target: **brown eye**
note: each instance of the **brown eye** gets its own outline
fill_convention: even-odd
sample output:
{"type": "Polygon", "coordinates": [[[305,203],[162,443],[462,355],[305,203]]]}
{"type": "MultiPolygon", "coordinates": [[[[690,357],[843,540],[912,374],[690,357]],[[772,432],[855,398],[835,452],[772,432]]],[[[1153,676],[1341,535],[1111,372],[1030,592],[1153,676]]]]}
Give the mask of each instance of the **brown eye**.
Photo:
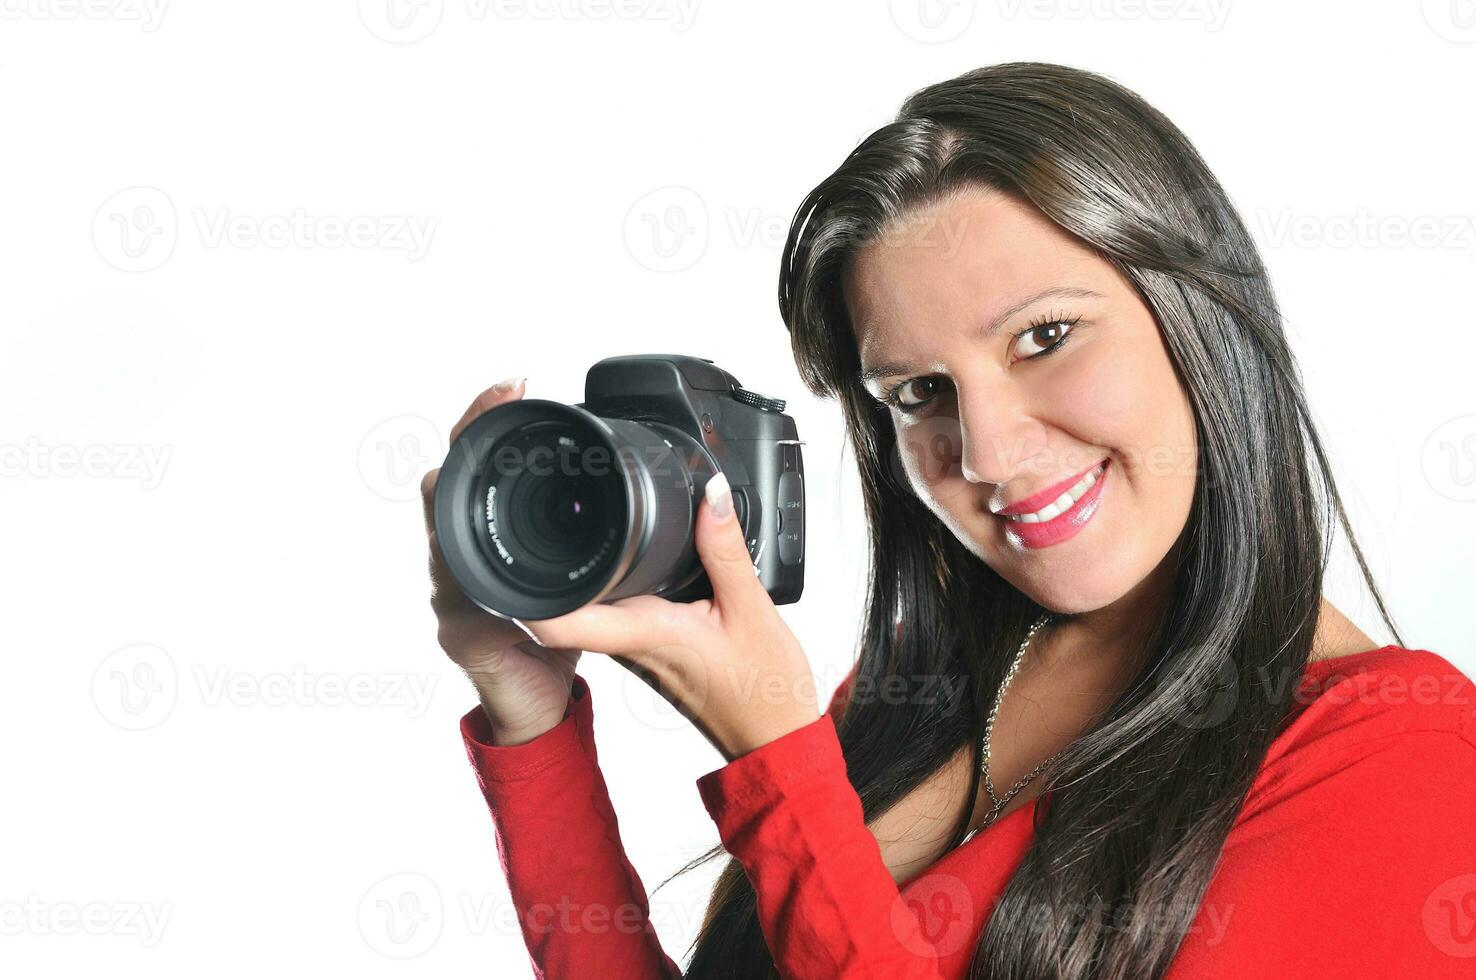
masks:
{"type": "Polygon", "coordinates": [[[891,397],[894,403],[899,407],[905,409],[915,408],[923,404],[935,394],[938,386],[936,379],[930,378],[917,378],[903,382],[893,389],[891,397]],[[912,397],[918,400],[908,401],[909,389],[912,397]]]}
{"type": "Polygon", "coordinates": [[[1018,340],[1028,349],[1031,340],[1037,341],[1037,350],[1022,350],[1022,359],[1036,356],[1059,345],[1075,326],[1076,320],[1053,320],[1028,328],[1018,335],[1018,340]]]}

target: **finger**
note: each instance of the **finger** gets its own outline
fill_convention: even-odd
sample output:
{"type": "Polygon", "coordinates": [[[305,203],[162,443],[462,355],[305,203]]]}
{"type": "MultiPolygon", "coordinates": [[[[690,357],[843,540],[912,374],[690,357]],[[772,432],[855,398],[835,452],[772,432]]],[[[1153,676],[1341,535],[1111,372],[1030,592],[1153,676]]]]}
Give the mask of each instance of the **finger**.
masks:
{"type": "Polygon", "coordinates": [[[436,533],[432,530],[428,534],[429,546],[429,556],[428,563],[431,582],[431,607],[438,616],[447,615],[453,612],[465,610],[470,604],[454,581],[438,545],[436,533]]]}
{"type": "Polygon", "coordinates": [[[639,595],[617,600],[611,604],[617,607],[628,608],[649,616],[663,616],[671,620],[677,632],[686,628],[692,620],[701,620],[707,617],[714,608],[712,600],[704,598],[677,603],[652,595],[639,595]]]}
{"type": "Polygon", "coordinates": [[[594,603],[559,617],[539,620],[513,620],[540,645],[578,649],[606,654],[618,654],[640,662],[650,650],[670,645],[677,634],[676,623],[666,608],[674,604],[653,596],[639,597],[650,601],[637,604],[616,604],[594,603]]]}
{"type": "Polygon", "coordinates": [[[463,430],[477,417],[496,406],[520,398],[524,392],[526,378],[518,377],[499,382],[478,395],[450,431],[450,441],[454,442],[463,430]]]}
{"type": "Polygon", "coordinates": [[[731,492],[726,475],[720,472],[706,484],[703,504],[699,510],[695,540],[697,552],[712,584],[713,602],[725,618],[757,616],[773,603],[758,576],[743,531],[735,515],[731,492]]]}
{"type": "Polygon", "coordinates": [[[423,476],[420,485],[422,497],[424,520],[427,533],[434,533],[434,508],[435,486],[439,471],[439,467],[430,470],[423,476]]]}

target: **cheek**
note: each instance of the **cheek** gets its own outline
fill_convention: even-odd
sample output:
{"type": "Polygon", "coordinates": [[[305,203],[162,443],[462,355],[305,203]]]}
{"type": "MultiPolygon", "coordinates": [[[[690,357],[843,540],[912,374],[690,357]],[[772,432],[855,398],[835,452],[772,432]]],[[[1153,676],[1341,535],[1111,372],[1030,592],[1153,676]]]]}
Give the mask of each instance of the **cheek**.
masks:
{"type": "Polygon", "coordinates": [[[1071,361],[1068,369],[1056,372],[1051,379],[1049,397],[1052,404],[1063,408],[1057,419],[1060,426],[1083,440],[1107,449],[1125,449],[1142,436],[1145,423],[1153,417],[1151,400],[1144,389],[1151,387],[1144,375],[1144,365],[1131,349],[1119,343],[1096,343],[1071,361]]]}
{"type": "Polygon", "coordinates": [[[1142,343],[1119,342],[1095,344],[1090,357],[1077,358],[1070,371],[1061,372],[1052,384],[1062,386],[1051,394],[1060,404],[1070,404],[1070,419],[1060,422],[1077,436],[1119,456],[1134,479],[1149,480],[1194,474],[1196,453],[1192,409],[1155,328],[1142,343]]]}
{"type": "Polygon", "coordinates": [[[933,416],[895,422],[900,464],[894,458],[893,465],[898,471],[893,474],[903,485],[911,485],[916,492],[938,498],[944,498],[961,490],[964,483],[960,467],[962,452],[962,431],[957,418],[949,414],[940,413],[933,416]]]}

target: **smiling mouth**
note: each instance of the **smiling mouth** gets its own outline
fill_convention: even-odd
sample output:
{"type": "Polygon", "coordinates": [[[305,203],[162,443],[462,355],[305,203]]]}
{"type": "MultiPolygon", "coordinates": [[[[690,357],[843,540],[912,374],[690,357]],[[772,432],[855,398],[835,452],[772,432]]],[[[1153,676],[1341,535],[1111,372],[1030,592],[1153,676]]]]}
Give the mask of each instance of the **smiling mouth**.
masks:
{"type": "Polygon", "coordinates": [[[1098,480],[1102,479],[1108,460],[1104,460],[1074,484],[1041,509],[1029,513],[1014,515],[997,515],[1007,521],[1019,523],[1039,523],[1049,521],[1066,512],[1079,500],[1088,493],[1098,480]]]}

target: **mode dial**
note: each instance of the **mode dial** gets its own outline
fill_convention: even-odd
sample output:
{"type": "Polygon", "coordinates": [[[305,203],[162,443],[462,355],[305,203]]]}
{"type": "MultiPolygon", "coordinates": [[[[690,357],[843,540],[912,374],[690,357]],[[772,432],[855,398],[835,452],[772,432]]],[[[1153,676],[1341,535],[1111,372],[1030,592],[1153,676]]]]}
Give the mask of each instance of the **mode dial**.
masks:
{"type": "Polygon", "coordinates": [[[733,397],[741,402],[755,407],[761,410],[778,413],[783,411],[786,403],[784,400],[770,397],[736,386],[732,391],[733,397]]]}

